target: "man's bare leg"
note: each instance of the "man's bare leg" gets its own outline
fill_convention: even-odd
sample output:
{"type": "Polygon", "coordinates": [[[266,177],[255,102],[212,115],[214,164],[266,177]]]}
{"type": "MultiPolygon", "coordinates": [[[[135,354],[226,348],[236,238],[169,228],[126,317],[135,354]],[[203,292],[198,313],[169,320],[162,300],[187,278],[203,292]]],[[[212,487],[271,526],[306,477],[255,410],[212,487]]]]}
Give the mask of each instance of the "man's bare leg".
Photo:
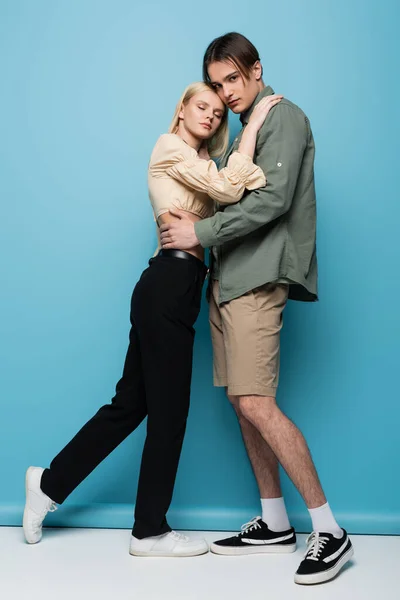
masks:
{"type": "Polygon", "coordinates": [[[258,486],[261,498],[278,498],[282,496],[279,472],[279,463],[273,451],[257,429],[248,419],[243,416],[239,406],[239,397],[227,395],[236,412],[239,422],[244,442],[253,470],[258,486]]]}
{"type": "Polygon", "coordinates": [[[210,548],[213,553],[227,555],[261,553],[288,553],[296,551],[296,538],[295,531],[290,525],[282,495],[279,472],[279,463],[274,453],[259,431],[243,414],[240,409],[239,397],[227,395],[236,412],[245,445],[259,488],[262,507],[262,521],[258,518],[251,521],[244,527],[239,535],[214,542],[210,548]]]}
{"type": "MultiPolygon", "coordinates": [[[[255,427],[279,461],[302,496],[308,508],[311,509],[322,506],[327,502],[307,444],[300,430],[282,412],[278,407],[274,397],[252,396],[240,396],[234,401],[238,405],[241,416],[248,421],[255,427]]],[[[256,457],[256,470],[261,469],[256,457]]],[[[267,462],[267,470],[271,463],[267,462]]],[[[259,479],[263,482],[262,474],[259,479]]],[[[246,427],[246,432],[250,431],[246,427]]]]}

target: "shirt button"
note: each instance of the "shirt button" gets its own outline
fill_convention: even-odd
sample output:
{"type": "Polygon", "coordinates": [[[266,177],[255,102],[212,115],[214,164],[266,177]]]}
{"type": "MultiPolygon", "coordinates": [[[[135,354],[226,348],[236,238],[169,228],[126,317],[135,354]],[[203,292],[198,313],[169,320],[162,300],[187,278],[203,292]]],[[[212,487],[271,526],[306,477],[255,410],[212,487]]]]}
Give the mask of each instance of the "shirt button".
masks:
{"type": "Polygon", "coordinates": [[[277,164],[278,167],[281,167],[282,165],[281,161],[280,163],[279,161],[277,164]]]}

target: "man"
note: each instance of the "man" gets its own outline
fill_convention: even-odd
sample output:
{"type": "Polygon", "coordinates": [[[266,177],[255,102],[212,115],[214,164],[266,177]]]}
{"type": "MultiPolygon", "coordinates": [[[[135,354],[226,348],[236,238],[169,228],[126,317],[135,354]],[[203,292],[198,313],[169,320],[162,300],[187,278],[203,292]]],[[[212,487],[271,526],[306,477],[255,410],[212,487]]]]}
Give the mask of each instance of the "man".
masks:
{"type": "MultiPolygon", "coordinates": [[[[296,548],[296,535],[289,523],[279,480],[278,461],[282,465],[306,502],[312,521],[313,532],[307,541],[307,552],[295,575],[295,582],[307,585],[331,580],[351,558],[353,550],[348,534],[336,522],[323,491],[306,442],[300,431],[279,409],[275,401],[279,371],[279,342],[283,310],[288,300],[317,301],[316,216],[314,177],[314,143],[309,121],[299,108],[284,98],[270,113],[259,133],[254,161],[266,172],[267,184],[264,188],[248,192],[238,204],[222,208],[211,218],[193,224],[180,211],[172,212],[181,219],[161,227],[162,248],[189,249],[199,244],[211,248],[210,320],[214,354],[214,384],[227,387],[227,394],[237,413],[247,451],[259,486],[263,515],[249,522],[237,536],[215,542],[211,548],[214,553],[232,555],[260,552],[293,552],[296,548]]],[[[274,91],[264,84],[259,54],[251,42],[238,33],[229,33],[213,41],[206,50],[203,63],[204,78],[233,112],[239,114],[244,129],[256,104],[274,91]]],[[[240,132],[221,167],[225,165],[229,155],[237,149],[241,136],[240,132]]]]}

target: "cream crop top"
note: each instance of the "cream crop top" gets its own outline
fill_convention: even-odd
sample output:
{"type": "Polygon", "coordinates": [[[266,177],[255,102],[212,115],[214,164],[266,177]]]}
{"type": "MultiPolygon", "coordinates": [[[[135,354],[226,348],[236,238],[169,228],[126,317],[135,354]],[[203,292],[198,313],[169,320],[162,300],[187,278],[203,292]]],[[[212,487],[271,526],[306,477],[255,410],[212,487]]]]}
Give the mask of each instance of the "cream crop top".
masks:
{"type": "Polygon", "coordinates": [[[154,213],[156,219],[171,208],[175,207],[192,213],[206,219],[214,214],[215,201],[223,205],[235,203],[241,199],[245,190],[253,190],[266,185],[266,178],[261,168],[255,165],[250,157],[235,151],[230,157],[226,167],[219,171],[213,161],[200,159],[196,150],[187,144],[177,134],[162,134],[158,140],[151,155],[148,173],[149,194],[154,213]]]}

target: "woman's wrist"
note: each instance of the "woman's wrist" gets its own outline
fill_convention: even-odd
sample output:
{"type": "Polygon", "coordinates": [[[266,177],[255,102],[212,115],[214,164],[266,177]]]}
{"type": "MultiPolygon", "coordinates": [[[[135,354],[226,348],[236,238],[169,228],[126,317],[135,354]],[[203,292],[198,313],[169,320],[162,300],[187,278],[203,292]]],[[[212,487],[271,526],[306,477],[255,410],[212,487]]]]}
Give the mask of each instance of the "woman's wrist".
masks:
{"type": "Polygon", "coordinates": [[[242,136],[238,149],[239,153],[246,155],[253,159],[255,149],[258,130],[254,125],[248,124],[244,130],[242,136]]]}
{"type": "Polygon", "coordinates": [[[246,131],[250,133],[250,135],[257,135],[258,131],[259,131],[259,127],[258,127],[250,122],[246,125],[246,126],[243,133],[247,132],[246,131]]]}
{"type": "Polygon", "coordinates": [[[258,128],[254,125],[248,124],[245,128],[242,135],[241,142],[243,141],[244,144],[249,143],[253,144],[256,140],[258,132],[258,128]]]}

